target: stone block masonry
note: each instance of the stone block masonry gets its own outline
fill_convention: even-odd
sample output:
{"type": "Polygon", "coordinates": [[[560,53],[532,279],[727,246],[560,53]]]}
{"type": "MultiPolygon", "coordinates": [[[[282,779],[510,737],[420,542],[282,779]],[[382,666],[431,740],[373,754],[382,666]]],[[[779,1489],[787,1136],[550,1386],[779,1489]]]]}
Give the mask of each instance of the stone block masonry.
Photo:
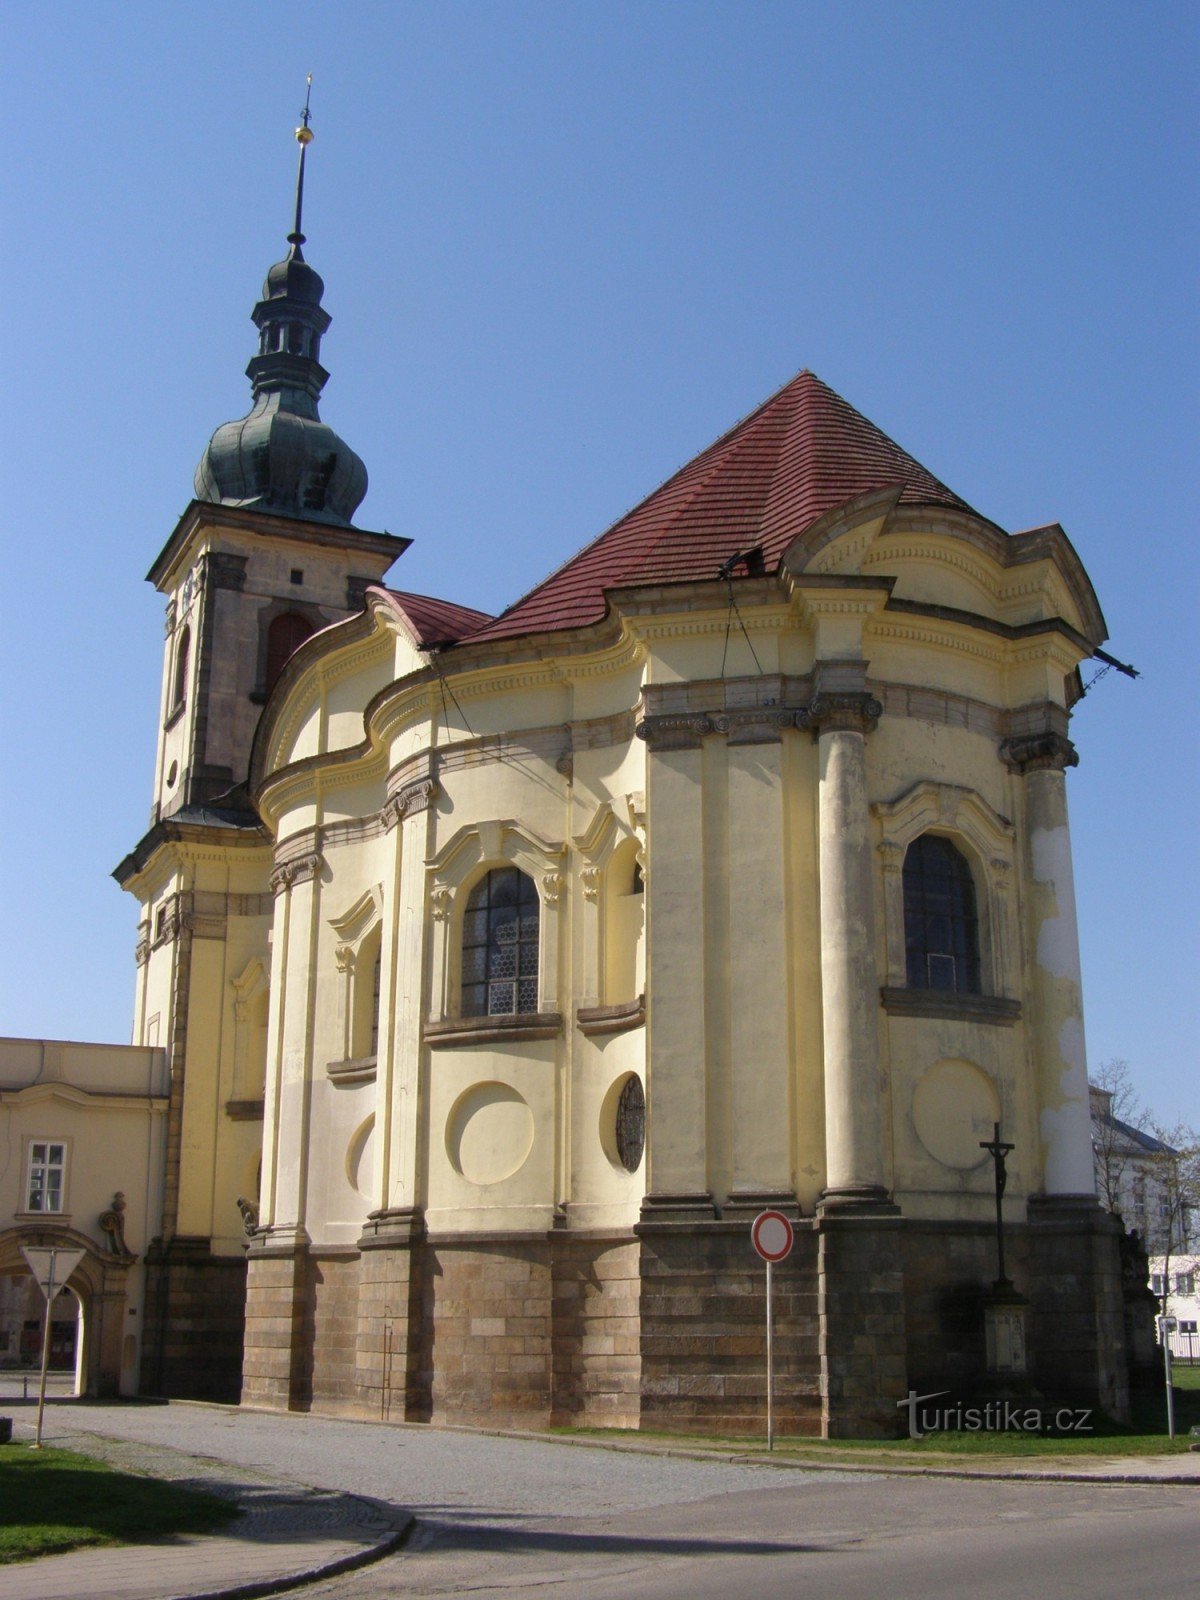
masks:
{"type": "MultiPolygon", "coordinates": [[[[243,1399],[256,1405],[394,1420],[528,1427],[592,1425],[735,1435],[761,1433],[766,1413],[765,1265],[753,1254],[744,1220],[645,1220],[631,1234],[551,1233],[427,1238],[418,1214],[388,1214],[367,1228],[357,1252],[251,1248],[243,1399]]],[[[776,1428],[782,1434],[853,1438],[895,1435],[905,1424],[898,1404],[911,1388],[971,1395],[986,1378],[982,1306],[995,1274],[995,1236],[985,1223],[910,1221],[887,1207],[848,1208],[797,1221],[795,1249],[775,1270],[776,1428]]],[[[1118,1258],[1113,1232],[1099,1211],[1089,1221],[1047,1205],[1009,1233],[1008,1262],[1016,1287],[1029,1301],[1030,1379],[1047,1399],[1096,1405],[1120,1418],[1128,1406],[1118,1258]]]]}

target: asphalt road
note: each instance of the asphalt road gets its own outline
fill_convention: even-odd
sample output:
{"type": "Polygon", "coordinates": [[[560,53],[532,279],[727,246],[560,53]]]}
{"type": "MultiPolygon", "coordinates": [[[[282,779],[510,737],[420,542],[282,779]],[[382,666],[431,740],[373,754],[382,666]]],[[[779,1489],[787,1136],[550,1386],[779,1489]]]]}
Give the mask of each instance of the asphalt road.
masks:
{"type": "Polygon", "coordinates": [[[982,1481],[821,1472],[693,1461],[420,1428],[384,1427],[296,1416],[267,1416],[212,1407],[52,1407],[49,1436],[58,1424],[207,1455],[317,1486],[373,1496],[410,1509],[419,1520],[405,1551],[374,1566],[303,1591],[314,1600],[370,1600],[460,1595],[505,1597],[560,1595],[575,1600],[750,1600],[818,1596],[825,1600],[965,1600],[1050,1600],[1079,1596],[1091,1600],[1200,1597],[1200,1486],[1128,1486],[982,1481]]]}

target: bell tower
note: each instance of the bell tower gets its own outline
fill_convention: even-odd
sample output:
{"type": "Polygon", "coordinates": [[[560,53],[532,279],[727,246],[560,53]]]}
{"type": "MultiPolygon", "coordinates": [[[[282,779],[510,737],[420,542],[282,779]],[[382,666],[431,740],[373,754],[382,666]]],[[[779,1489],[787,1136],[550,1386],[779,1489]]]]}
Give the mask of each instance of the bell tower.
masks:
{"type": "Polygon", "coordinates": [[[158,737],[150,828],[113,874],[141,903],[133,1041],[166,1047],[171,1073],[162,1233],[149,1250],[143,1389],[183,1397],[236,1400],[240,1391],[245,1268],[242,1203],[255,1204],[261,1151],[266,1036],[258,1024],[270,986],[271,850],[245,787],[253,738],[263,706],[291,656],[309,635],[362,609],[366,587],[378,583],[410,541],[353,526],[368,480],[362,459],[319,416],[318,401],[328,376],[318,357],[331,318],[322,305],[325,284],[303,255],[302,213],[306,157],[313,135],[307,100],[296,135],[300,151],[287,256],[271,267],[251,316],[259,336],[247,369],[253,400],[248,414],[215,430],[196,469],[193,498],[147,575],[165,599],[165,637],[158,737]]]}

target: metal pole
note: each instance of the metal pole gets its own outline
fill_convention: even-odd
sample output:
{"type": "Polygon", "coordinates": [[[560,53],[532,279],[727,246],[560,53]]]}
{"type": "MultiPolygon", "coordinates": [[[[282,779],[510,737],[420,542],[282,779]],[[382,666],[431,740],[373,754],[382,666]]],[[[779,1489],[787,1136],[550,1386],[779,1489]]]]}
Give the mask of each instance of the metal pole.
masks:
{"type": "Polygon", "coordinates": [[[769,1259],[766,1264],[766,1341],[767,1363],[767,1434],[768,1450],[773,1452],[774,1436],[774,1413],[773,1398],[774,1376],[773,1325],[773,1264],[769,1259]]]}
{"type": "Polygon", "coordinates": [[[45,1311],[37,1414],[33,1449],[42,1449],[42,1431],[51,1337],[51,1310],[56,1291],[55,1277],[57,1261],[57,1251],[52,1249],[50,1255],[50,1271],[46,1289],[45,1311]]]}
{"type": "Polygon", "coordinates": [[[1173,1390],[1172,1355],[1170,1343],[1170,1333],[1164,1325],[1162,1333],[1169,1436],[1173,1441],[1176,1435],[1173,1390]]]}

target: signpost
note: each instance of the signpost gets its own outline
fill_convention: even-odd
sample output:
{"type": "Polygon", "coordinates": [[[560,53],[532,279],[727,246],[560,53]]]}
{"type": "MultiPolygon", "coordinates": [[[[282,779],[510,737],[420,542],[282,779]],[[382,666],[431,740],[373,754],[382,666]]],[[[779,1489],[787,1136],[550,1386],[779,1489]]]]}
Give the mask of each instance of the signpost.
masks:
{"type": "Polygon", "coordinates": [[[53,1302],[84,1255],[84,1250],[53,1247],[21,1246],[21,1252],[46,1301],[44,1323],[34,1448],[41,1449],[42,1428],[51,1340],[51,1314],[53,1302]]]}
{"type": "Polygon", "coordinates": [[[758,1214],[751,1227],[751,1238],[754,1249],[766,1264],[766,1343],[767,1365],[767,1435],[768,1449],[773,1451],[774,1433],[774,1411],[773,1398],[774,1376],[773,1325],[773,1265],[789,1256],[794,1244],[794,1231],[791,1221],[780,1211],[769,1209],[758,1214]]]}
{"type": "Polygon", "coordinates": [[[1163,1353],[1169,1437],[1173,1440],[1175,1436],[1175,1413],[1173,1391],[1173,1378],[1171,1336],[1177,1329],[1177,1318],[1169,1315],[1160,1315],[1157,1319],[1159,1336],[1163,1353]]]}

